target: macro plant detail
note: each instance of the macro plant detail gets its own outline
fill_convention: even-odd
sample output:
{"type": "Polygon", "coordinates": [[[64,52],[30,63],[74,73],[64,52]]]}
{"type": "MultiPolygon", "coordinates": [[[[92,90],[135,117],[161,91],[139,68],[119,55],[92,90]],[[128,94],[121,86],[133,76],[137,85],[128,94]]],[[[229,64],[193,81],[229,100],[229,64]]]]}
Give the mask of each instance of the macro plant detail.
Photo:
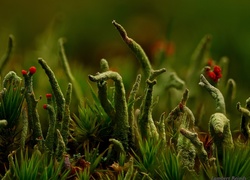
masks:
{"type": "MultiPolygon", "coordinates": [[[[211,59],[209,46],[212,40],[210,35],[204,36],[193,53],[187,70],[181,76],[169,63],[166,56],[154,56],[161,59],[150,59],[142,47],[130,37],[123,26],[114,20],[112,23],[125,43],[135,56],[141,66],[137,68],[137,75],[130,80],[131,86],[127,86],[123,79],[125,75],[111,68],[112,64],[101,58],[99,72],[91,73],[86,77],[76,77],[66,54],[64,47],[66,42],[64,38],[59,38],[59,57],[61,64],[60,71],[63,75],[59,74],[55,68],[50,65],[50,60],[46,61],[42,58],[38,58],[37,65],[30,66],[27,70],[23,69],[18,73],[10,70],[2,79],[2,84],[0,95],[0,173],[2,179],[191,179],[211,179],[215,177],[239,177],[250,178],[250,174],[248,170],[249,162],[244,160],[249,157],[250,150],[248,142],[250,137],[250,98],[246,99],[246,104],[243,108],[240,102],[236,103],[236,83],[234,79],[228,77],[228,59],[224,57],[218,62],[211,59]],[[36,97],[38,91],[36,87],[40,82],[37,76],[42,76],[47,85],[43,93],[36,97]],[[90,97],[83,93],[82,81],[87,81],[90,97]],[[238,122],[240,128],[232,130],[232,121],[238,122]],[[67,86],[61,86],[61,78],[66,82],[67,86]]],[[[13,52],[13,36],[10,36],[7,50],[1,61],[1,75],[13,52]]]]}

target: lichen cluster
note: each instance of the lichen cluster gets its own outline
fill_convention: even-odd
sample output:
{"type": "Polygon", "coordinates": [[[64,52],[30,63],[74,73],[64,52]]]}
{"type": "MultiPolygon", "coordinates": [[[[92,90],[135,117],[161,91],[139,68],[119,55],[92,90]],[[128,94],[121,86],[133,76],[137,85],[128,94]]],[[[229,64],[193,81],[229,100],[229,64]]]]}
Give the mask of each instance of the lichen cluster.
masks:
{"type": "MultiPolygon", "coordinates": [[[[245,151],[241,158],[247,157],[250,150],[248,146],[250,135],[249,123],[250,115],[250,99],[246,99],[246,107],[242,107],[238,102],[235,108],[242,114],[239,135],[234,139],[230,125],[231,109],[234,104],[236,83],[233,79],[225,80],[227,71],[228,60],[224,58],[217,64],[208,57],[209,45],[211,37],[206,35],[199,44],[192,57],[192,62],[186,73],[186,78],[182,79],[175,71],[171,71],[172,66],[154,70],[153,65],[140,45],[130,37],[122,26],[115,21],[111,22],[118,31],[126,45],[130,48],[140,62],[142,74],[136,76],[131,90],[129,92],[124,84],[122,75],[110,68],[107,60],[101,58],[100,65],[100,72],[88,76],[93,102],[83,95],[79,81],[73,75],[64,48],[64,39],[59,40],[59,54],[68,83],[65,94],[62,92],[60,84],[53,70],[44,59],[39,58],[38,62],[49,80],[51,92],[44,92],[47,102],[41,106],[47,111],[46,119],[47,127],[43,128],[44,122],[39,115],[40,98],[36,99],[33,80],[39,68],[32,66],[27,70],[21,70],[23,78],[19,77],[16,72],[11,71],[3,78],[2,89],[0,93],[0,172],[3,179],[20,179],[27,176],[37,179],[37,174],[43,178],[68,179],[177,179],[222,177],[227,175],[227,169],[238,165],[232,163],[230,167],[225,165],[229,161],[228,154],[234,152],[245,151]],[[75,98],[79,106],[78,114],[71,114],[71,100],[75,98]],[[153,112],[159,105],[163,105],[165,109],[157,119],[153,112]],[[207,119],[206,128],[200,126],[203,119],[207,119]],[[96,83],[97,91],[90,85],[96,83]],[[167,98],[165,104],[161,104],[163,98],[167,98]],[[161,97],[156,98],[155,93],[161,97]],[[212,99],[216,103],[211,103],[212,99]],[[209,106],[213,108],[205,109],[209,106]]],[[[12,51],[13,39],[11,35],[7,52],[2,59],[1,71],[9,59],[12,51]]],[[[234,172],[249,178],[250,174],[243,174],[248,164],[241,164],[243,170],[234,172]]]]}

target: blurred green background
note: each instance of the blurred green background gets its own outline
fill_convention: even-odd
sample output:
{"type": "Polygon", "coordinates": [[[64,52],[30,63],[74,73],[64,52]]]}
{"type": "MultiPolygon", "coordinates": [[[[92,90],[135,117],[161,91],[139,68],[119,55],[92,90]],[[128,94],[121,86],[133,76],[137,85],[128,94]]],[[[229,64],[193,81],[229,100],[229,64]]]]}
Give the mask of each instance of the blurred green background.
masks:
{"type": "Polygon", "coordinates": [[[237,73],[236,68],[241,68],[241,72],[247,73],[248,58],[250,57],[249,45],[250,13],[249,9],[250,5],[249,1],[222,0],[220,1],[186,0],[172,1],[168,0],[164,1],[152,1],[142,0],[134,1],[130,0],[124,1],[117,1],[113,0],[105,1],[86,1],[82,0],[62,1],[57,0],[31,1],[11,0],[13,1],[0,1],[0,52],[4,52],[5,48],[5,43],[9,33],[14,34],[17,43],[15,53],[19,55],[26,60],[26,53],[33,51],[35,52],[40,51],[41,45],[50,47],[46,43],[52,34],[55,39],[62,36],[67,37],[67,51],[70,60],[74,60],[81,61],[83,65],[93,62],[98,62],[101,57],[109,58],[122,53],[126,54],[130,51],[125,48],[111,23],[114,18],[126,28],[130,36],[137,40],[147,50],[156,40],[168,38],[176,44],[176,51],[177,59],[184,61],[188,59],[194,48],[202,37],[209,32],[213,36],[212,55],[215,60],[225,55],[229,57],[234,65],[231,72],[237,73]]]}
{"type": "Polygon", "coordinates": [[[12,65],[6,68],[6,72],[12,69],[20,72],[21,69],[27,69],[32,65],[38,66],[37,58],[41,57],[48,61],[51,66],[58,67],[58,37],[65,37],[67,40],[65,47],[72,68],[78,76],[82,76],[84,80],[88,77],[84,75],[97,72],[99,68],[98,64],[101,58],[105,58],[111,60],[118,57],[122,57],[119,62],[114,62],[113,67],[116,68],[114,64],[120,64],[120,68],[136,60],[132,53],[122,41],[116,30],[110,22],[114,19],[125,27],[130,36],[138,42],[146,51],[150,58],[152,55],[152,48],[156,41],[163,40],[174,43],[175,47],[175,67],[172,67],[179,73],[187,65],[194,50],[201,38],[208,33],[212,35],[212,39],[211,54],[212,58],[218,61],[222,56],[226,56],[230,59],[229,78],[234,78],[241,92],[238,101],[244,102],[249,95],[250,84],[248,81],[250,77],[249,73],[250,43],[250,1],[245,0],[222,0],[218,1],[214,0],[207,1],[203,0],[182,0],[174,1],[169,0],[161,1],[138,0],[116,1],[118,0],[98,1],[74,0],[69,1],[63,0],[26,1],[16,0],[10,1],[0,1],[0,55],[5,52],[9,33],[15,36],[16,43],[14,55],[12,59],[12,65]]]}

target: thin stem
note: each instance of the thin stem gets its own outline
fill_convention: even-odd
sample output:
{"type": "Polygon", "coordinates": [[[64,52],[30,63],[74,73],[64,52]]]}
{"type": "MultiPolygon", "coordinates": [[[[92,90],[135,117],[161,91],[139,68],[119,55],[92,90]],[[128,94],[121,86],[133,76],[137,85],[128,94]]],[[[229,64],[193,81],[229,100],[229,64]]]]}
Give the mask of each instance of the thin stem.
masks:
{"type": "Polygon", "coordinates": [[[51,153],[55,152],[54,151],[54,146],[56,134],[55,130],[56,114],[54,110],[53,106],[52,106],[49,104],[46,105],[46,110],[48,111],[49,119],[49,125],[46,138],[45,140],[45,144],[47,148],[48,148],[51,153]]]}
{"type": "Polygon", "coordinates": [[[61,133],[64,141],[67,146],[69,133],[70,117],[70,106],[71,100],[72,88],[72,84],[70,83],[69,82],[65,98],[65,111],[63,119],[61,133]]]}
{"type": "Polygon", "coordinates": [[[67,76],[69,80],[69,82],[71,82],[73,84],[74,88],[75,89],[73,89],[76,95],[78,100],[81,100],[83,96],[82,93],[79,83],[75,80],[75,78],[72,73],[68,61],[65,51],[64,46],[64,40],[65,39],[61,38],[59,40],[60,51],[59,52],[63,66],[64,69],[67,76]]]}

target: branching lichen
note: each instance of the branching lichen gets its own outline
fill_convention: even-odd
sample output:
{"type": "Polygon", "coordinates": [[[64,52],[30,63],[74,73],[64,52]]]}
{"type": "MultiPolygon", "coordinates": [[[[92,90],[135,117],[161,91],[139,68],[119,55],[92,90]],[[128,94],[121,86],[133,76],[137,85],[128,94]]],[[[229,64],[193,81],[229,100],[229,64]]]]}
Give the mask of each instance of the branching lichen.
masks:
{"type": "Polygon", "coordinates": [[[123,84],[122,77],[116,72],[111,71],[107,71],[102,73],[101,73],[94,76],[93,75],[89,75],[89,79],[94,82],[103,82],[109,79],[112,79],[115,83],[115,112],[114,117],[110,117],[114,119],[112,119],[113,137],[121,142],[126,150],[128,149],[128,136],[129,130],[128,113],[128,109],[126,99],[125,89],[123,84]]]}
{"type": "Polygon", "coordinates": [[[204,75],[201,74],[200,76],[200,80],[199,85],[203,87],[205,87],[205,88],[215,100],[216,102],[216,111],[221,113],[226,114],[226,110],[224,98],[222,94],[219,89],[216,88],[210,84],[204,76],[204,75]]]}
{"type": "Polygon", "coordinates": [[[159,134],[158,133],[152,117],[153,95],[153,87],[156,83],[156,80],[153,81],[147,80],[147,85],[145,98],[143,100],[141,108],[141,113],[139,119],[139,125],[142,138],[142,139],[149,138],[154,138],[158,139],[159,138],[159,134]]]}
{"type": "MultiPolygon", "coordinates": [[[[107,86],[107,82],[105,81],[100,81],[97,83],[98,91],[98,96],[101,104],[104,110],[112,120],[113,119],[115,118],[115,109],[112,104],[108,98],[107,86]]],[[[101,72],[105,72],[109,71],[109,67],[108,63],[105,59],[101,59],[100,64],[101,72]]]]}
{"type": "Polygon", "coordinates": [[[194,167],[195,163],[196,151],[194,146],[190,141],[190,140],[185,137],[181,134],[179,134],[179,129],[183,128],[184,129],[191,131],[189,132],[194,132],[194,126],[195,120],[194,116],[192,112],[186,105],[188,98],[189,92],[186,88],[186,90],[183,94],[182,100],[181,101],[177,107],[176,107],[171,111],[166,119],[166,125],[168,125],[168,130],[172,131],[172,135],[173,135],[178,132],[177,141],[177,151],[179,154],[182,166],[189,168],[191,171],[194,167]]]}
{"type": "Polygon", "coordinates": [[[27,70],[22,70],[22,72],[24,79],[24,85],[25,91],[24,89],[25,98],[27,103],[28,119],[34,134],[34,138],[35,140],[39,139],[43,139],[43,136],[40,122],[39,117],[39,115],[37,111],[37,107],[38,101],[35,97],[35,95],[33,91],[33,74],[35,73],[36,69],[36,68],[32,66],[29,70],[29,72],[25,71],[27,70]]]}
{"type": "Polygon", "coordinates": [[[190,140],[191,142],[195,147],[197,151],[197,154],[201,162],[206,165],[210,165],[208,163],[208,155],[205,149],[204,148],[203,144],[198,137],[198,134],[190,131],[183,128],[180,129],[181,134],[190,140]]]}
{"type": "Polygon", "coordinates": [[[159,75],[166,71],[165,67],[159,70],[153,70],[153,69],[148,58],[146,54],[140,45],[132,39],[133,38],[128,37],[126,30],[119,24],[114,20],[113,19],[112,23],[116,28],[119,32],[121,36],[124,41],[128,46],[134,53],[136,57],[139,61],[142,67],[142,70],[146,79],[153,80],[159,75]]]}

